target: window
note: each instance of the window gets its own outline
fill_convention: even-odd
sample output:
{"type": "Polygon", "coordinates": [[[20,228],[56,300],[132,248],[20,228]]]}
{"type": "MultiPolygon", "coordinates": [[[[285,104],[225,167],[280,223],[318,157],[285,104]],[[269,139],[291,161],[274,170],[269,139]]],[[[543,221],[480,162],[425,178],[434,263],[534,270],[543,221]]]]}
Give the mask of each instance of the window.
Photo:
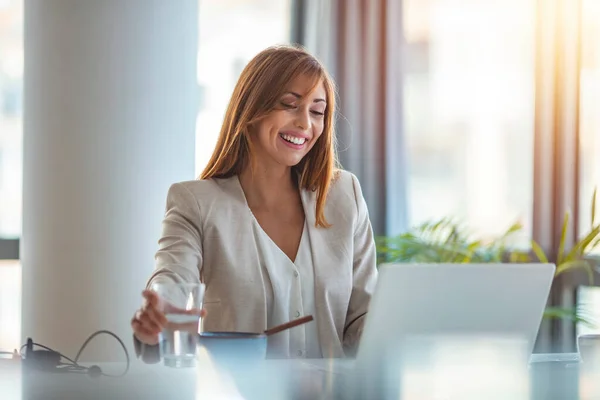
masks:
{"type": "MultiPolygon", "coordinates": [[[[22,99],[23,65],[23,19],[22,0],[13,0],[0,3],[0,156],[0,239],[14,239],[21,236],[22,170],[22,99]]],[[[8,256],[0,254],[0,259],[8,256]]]]}
{"type": "Polygon", "coordinates": [[[405,0],[406,62],[404,66],[404,130],[407,134],[408,158],[408,221],[411,226],[435,219],[446,217],[458,218],[480,236],[499,235],[517,221],[524,225],[523,235],[516,244],[526,246],[531,236],[532,225],[535,56],[535,0],[516,0],[475,2],[470,0],[405,0]]]}
{"type": "Polygon", "coordinates": [[[19,346],[20,341],[21,309],[21,273],[20,262],[17,260],[0,260],[0,351],[11,351],[19,346]]]}
{"type": "Polygon", "coordinates": [[[21,270],[19,261],[13,259],[18,257],[18,245],[16,240],[21,236],[22,170],[22,98],[23,76],[23,0],[1,0],[0,5],[0,350],[13,349],[19,345],[20,337],[20,328],[21,270]]]}
{"type": "MultiPolygon", "coordinates": [[[[596,0],[583,0],[582,9],[581,41],[580,100],[579,120],[580,134],[579,150],[580,154],[579,199],[579,235],[584,235],[591,230],[591,203],[593,192],[596,187],[600,190],[600,163],[598,158],[600,154],[600,42],[600,3],[596,0]]],[[[596,224],[599,220],[596,215],[596,224]]],[[[597,254],[600,249],[596,249],[597,254]]]]}
{"type": "Polygon", "coordinates": [[[199,10],[199,30],[198,78],[201,94],[201,105],[197,120],[196,143],[196,171],[198,176],[207,164],[215,146],[228,102],[236,82],[244,66],[255,55],[268,46],[288,43],[290,39],[291,0],[201,0],[199,10]]]}
{"type": "MultiPolygon", "coordinates": [[[[591,202],[594,189],[600,190],[600,164],[598,158],[600,154],[600,14],[600,3],[596,0],[582,0],[581,49],[580,94],[580,141],[579,145],[580,157],[579,198],[579,233],[581,237],[591,230],[591,202]]],[[[600,333],[600,287],[579,287],[577,298],[579,306],[585,310],[586,315],[596,326],[591,327],[584,324],[578,324],[577,329],[578,334],[600,333]]],[[[596,227],[600,220],[600,208],[597,202],[596,227]]],[[[591,251],[595,255],[600,255],[600,245],[591,251]]]]}
{"type": "Polygon", "coordinates": [[[578,323],[576,327],[576,331],[577,335],[590,334],[600,334],[600,288],[597,287],[581,286],[577,289],[577,300],[578,306],[581,310],[583,315],[590,324],[578,323]]]}

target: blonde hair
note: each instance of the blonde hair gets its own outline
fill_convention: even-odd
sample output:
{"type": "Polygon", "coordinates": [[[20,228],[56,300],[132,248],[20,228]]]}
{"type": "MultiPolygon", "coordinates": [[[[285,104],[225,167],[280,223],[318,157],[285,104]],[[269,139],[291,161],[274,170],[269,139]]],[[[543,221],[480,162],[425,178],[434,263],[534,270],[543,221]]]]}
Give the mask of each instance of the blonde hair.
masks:
{"type": "Polygon", "coordinates": [[[335,84],[323,66],[317,59],[301,48],[289,46],[275,46],[263,50],[248,63],[242,72],[231,97],[215,149],[199,179],[226,178],[240,174],[244,168],[248,167],[251,159],[252,151],[249,133],[249,127],[272,111],[276,106],[280,97],[286,92],[288,83],[301,74],[313,80],[315,88],[322,81],[326,94],[327,106],[325,111],[323,132],[307,155],[292,170],[298,174],[300,187],[317,193],[316,209],[316,226],[329,227],[324,215],[324,207],[328,191],[338,165],[335,147],[334,121],[335,115],[335,84]]]}

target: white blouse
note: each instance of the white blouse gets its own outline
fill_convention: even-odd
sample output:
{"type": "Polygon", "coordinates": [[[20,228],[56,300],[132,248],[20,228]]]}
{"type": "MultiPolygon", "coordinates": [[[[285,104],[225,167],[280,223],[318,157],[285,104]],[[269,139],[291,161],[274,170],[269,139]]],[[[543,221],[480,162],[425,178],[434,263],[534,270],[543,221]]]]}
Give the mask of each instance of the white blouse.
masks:
{"type": "MultiPolygon", "coordinates": [[[[296,258],[294,262],[282,251],[264,231],[257,220],[253,217],[253,227],[256,231],[260,262],[266,271],[272,287],[272,293],[267,294],[267,324],[269,328],[285,323],[303,316],[310,315],[315,316],[314,274],[312,261],[310,240],[305,222],[296,258]]],[[[322,358],[319,342],[316,317],[313,321],[277,334],[269,338],[269,357],[304,358],[322,358]]]]}

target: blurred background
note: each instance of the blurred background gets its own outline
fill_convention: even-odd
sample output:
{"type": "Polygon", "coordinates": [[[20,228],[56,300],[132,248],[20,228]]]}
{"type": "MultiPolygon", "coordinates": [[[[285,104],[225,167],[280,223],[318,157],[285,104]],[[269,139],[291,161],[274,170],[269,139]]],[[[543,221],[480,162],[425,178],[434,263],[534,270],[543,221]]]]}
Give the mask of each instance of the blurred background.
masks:
{"type": "MultiPolygon", "coordinates": [[[[197,71],[199,98],[196,126],[195,170],[199,174],[211,155],[231,91],[244,65],[258,52],[271,44],[301,43],[325,62],[338,84],[341,108],[338,123],[341,162],[361,179],[376,234],[394,238],[426,223],[448,218],[459,222],[473,237],[492,241],[517,223],[519,227],[506,245],[526,252],[534,239],[550,257],[555,259],[565,213],[570,212],[566,244],[569,249],[592,230],[592,194],[600,182],[600,70],[600,0],[411,0],[354,2],[315,0],[199,0],[197,71]]],[[[0,349],[15,349],[20,343],[21,270],[19,260],[22,215],[23,21],[24,0],[0,0],[0,260],[0,349]]],[[[550,304],[563,307],[585,305],[590,320],[600,317],[600,290],[576,271],[557,280],[550,304]]],[[[564,350],[572,348],[573,338],[580,332],[600,332],[593,324],[574,323],[570,317],[546,326],[547,340],[564,342],[564,350]]],[[[600,249],[590,245],[581,256],[589,261],[596,276],[595,257],[600,249]]]]}

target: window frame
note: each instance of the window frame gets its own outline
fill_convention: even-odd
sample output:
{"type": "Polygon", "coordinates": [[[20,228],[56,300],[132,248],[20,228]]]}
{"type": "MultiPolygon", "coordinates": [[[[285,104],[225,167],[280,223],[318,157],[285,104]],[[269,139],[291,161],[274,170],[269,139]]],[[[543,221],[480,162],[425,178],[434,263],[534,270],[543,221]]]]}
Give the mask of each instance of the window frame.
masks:
{"type": "Polygon", "coordinates": [[[20,238],[10,239],[6,239],[0,238],[0,260],[19,260],[20,256],[20,238]]]}

